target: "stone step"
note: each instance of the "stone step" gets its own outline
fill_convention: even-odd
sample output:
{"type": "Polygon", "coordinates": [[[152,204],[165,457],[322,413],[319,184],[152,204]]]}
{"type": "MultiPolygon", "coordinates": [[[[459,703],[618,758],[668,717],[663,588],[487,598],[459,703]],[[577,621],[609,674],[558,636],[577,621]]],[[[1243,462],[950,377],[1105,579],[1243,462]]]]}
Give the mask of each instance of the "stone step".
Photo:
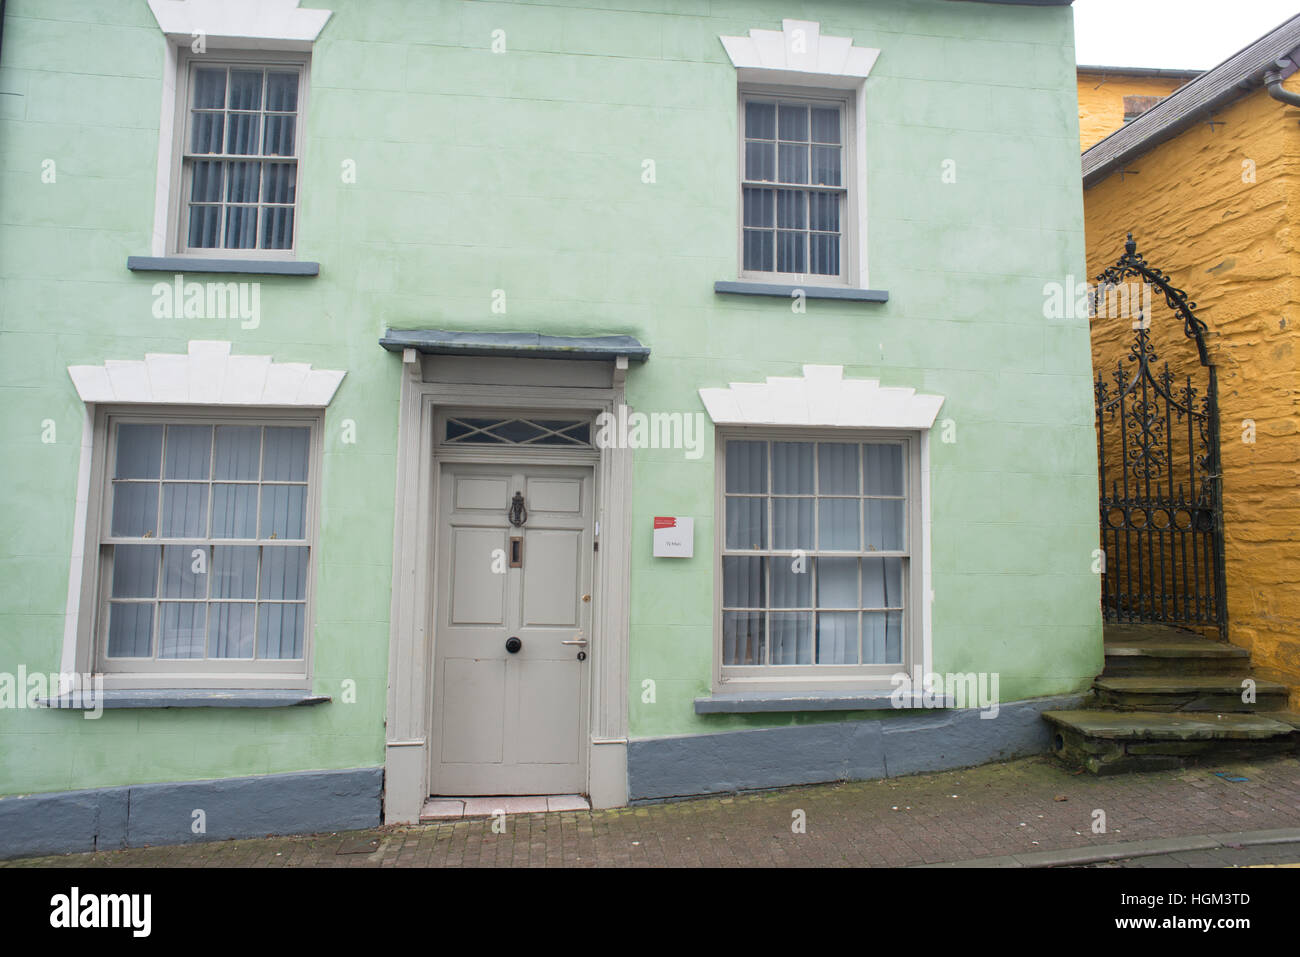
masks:
{"type": "Polygon", "coordinates": [[[1104,642],[1105,665],[1104,676],[1111,677],[1146,675],[1229,675],[1249,669],[1249,652],[1241,647],[1170,629],[1146,640],[1110,638],[1104,642]]]}
{"type": "Polygon", "coordinates": [[[1242,700],[1245,675],[1144,674],[1124,677],[1104,675],[1096,680],[1093,686],[1098,708],[1135,711],[1190,712],[1254,712],[1283,710],[1287,707],[1289,692],[1286,686],[1276,682],[1255,679],[1255,701],[1247,702],[1242,700]]]}
{"type": "Polygon", "coordinates": [[[1177,768],[1199,760],[1249,759],[1294,751],[1298,734],[1293,724],[1258,714],[1220,713],[1190,714],[1183,712],[1093,710],[1045,711],[1043,717],[1052,727],[1052,751],[1063,760],[1098,774],[1177,768]]]}

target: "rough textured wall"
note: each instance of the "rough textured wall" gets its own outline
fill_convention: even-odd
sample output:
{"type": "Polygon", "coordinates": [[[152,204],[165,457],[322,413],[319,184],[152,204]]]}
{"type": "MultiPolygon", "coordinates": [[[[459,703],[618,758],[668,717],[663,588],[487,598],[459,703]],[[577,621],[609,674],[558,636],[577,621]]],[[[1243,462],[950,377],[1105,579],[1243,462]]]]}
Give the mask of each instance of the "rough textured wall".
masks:
{"type": "Polygon", "coordinates": [[[1102,139],[1124,125],[1124,96],[1166,96],[1188,82],[1180,78],[1137,76],[1120,72],[1080,72],[1078,74],[1078,96],[1081,151],[1085,151],[1102,139]]]}
{"type": "MultiPolygon", "coordinates": [[[[1297,324],[1300,320],[1300,238],[1297,190],[1300,185],[1300,113],[1274,100],[1261,89],[1215,116],[1221,126],[1199,125],[1124,165],[1136,174],[1114,175],[1084,192],[1089,272],[1093,276],[1122,253],[1124,233],[1132,229],[1146,259],[1163,270],[1198,303],[1197,313],[1210,327],[1209,343],[1220,381],[1228,603],[1232,641],[1251,649],[1256,663],[1285,677],[1294,688],[1300,683],[1300,481],[1300,377],[1298,373],[1297,324]],[[1255,443],[1244,442],[1248,419],[1254,422],[1255,443]]],[[[1132,334],[1127,323],[1097,322],[1093,330],[1094,360],[1110,369],[1132,334]]],[[[1195,364],[1191,344],[1166,328],[1160,332],[1165,357],[1195,364]]],[[[1157,326],[1169,313],[1158,307],[1153,320],[1157,326]]],[[[1291,77],[1286,88],[1300,90],[1300,77],[1291,77]]]]}

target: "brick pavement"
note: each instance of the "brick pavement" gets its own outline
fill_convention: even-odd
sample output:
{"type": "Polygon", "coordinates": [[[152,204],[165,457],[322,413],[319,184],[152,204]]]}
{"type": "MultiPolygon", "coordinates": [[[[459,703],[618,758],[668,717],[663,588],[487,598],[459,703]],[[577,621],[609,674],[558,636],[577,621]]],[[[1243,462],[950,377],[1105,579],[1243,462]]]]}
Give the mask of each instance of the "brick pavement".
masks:
{"type": "Polygon", "coordinates": [[[506,818],[505,833],[494,833],[491,819],[390,827],[336,834],[242,840],[82,854],[4,862],[0,866],[362,867],[457,866],[901,866],[1218,832],[1300,826],[1300,761],[1294,758],[1101,778],[1072,772],[1046,756],[964,770],[866,782],[843,783],[601,811],[517,815],[506,818]],[[1094,808],[1106,811],[1107,832],[1091,832],[1094,808]],[[806,832],[794,833],[795,811],[806,815],[806,832]],[[1250,780],[1234,784],[1214,775],[1217,770],[1250,780]]]}

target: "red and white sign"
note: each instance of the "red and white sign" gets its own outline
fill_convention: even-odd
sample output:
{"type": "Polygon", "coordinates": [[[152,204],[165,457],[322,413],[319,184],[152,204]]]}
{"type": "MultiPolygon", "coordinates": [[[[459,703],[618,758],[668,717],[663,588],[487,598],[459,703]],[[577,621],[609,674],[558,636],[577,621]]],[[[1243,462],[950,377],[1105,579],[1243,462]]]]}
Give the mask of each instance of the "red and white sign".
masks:
{"type": "Polygon", "coordinates": [[[693,558],[693,517],[673,517],[655,516],[654,520],[653,543],[653,557],[693,558]]]}

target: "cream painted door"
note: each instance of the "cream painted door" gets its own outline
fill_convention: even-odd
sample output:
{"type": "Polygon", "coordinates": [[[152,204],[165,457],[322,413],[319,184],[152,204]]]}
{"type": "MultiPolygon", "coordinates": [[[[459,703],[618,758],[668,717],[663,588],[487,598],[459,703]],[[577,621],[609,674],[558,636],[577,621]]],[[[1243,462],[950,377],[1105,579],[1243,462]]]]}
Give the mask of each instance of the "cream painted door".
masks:
{"type": "Polygon", "coordinates": [[[489,795],[577,793],[586,791],[586,755],[591,645],[579,643],[590,639],[592,555],[592,469],[582,466],[491,466],[448,463],[441,470],[435,635],[435,668],[431,762],[431,793],[449,795],[489,795]],[[513,496],[521,492],[527,520],[516,528],[508,518],[513,496]],[[511,638],[519,639],[516,652],[506,647],[511,638]]]}

